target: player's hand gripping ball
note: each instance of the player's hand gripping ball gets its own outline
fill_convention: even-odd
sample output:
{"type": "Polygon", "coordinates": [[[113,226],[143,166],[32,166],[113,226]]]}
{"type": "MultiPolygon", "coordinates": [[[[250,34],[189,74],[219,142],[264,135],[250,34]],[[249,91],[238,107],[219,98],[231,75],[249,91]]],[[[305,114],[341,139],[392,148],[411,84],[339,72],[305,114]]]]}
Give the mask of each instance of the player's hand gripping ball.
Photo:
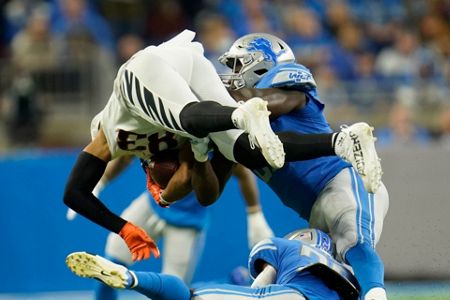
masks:
{"type": "Polygon", "coordinates": [[[151,177],[154,182],[163,189],[165,188],[172,177],[177,170],[179,166],[178,155],[178,151],[166,150],[152,157],[152,159],[148,165],[151,177]]]}

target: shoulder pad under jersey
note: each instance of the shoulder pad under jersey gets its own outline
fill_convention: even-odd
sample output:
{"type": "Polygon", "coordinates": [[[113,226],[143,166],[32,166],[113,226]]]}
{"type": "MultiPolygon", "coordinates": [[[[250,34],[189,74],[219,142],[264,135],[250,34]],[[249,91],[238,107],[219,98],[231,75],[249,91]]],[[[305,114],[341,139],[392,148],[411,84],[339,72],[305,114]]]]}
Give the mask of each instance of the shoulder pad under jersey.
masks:
{"type": "MultiPolygon", "coordinates": [[[[265,83],[266,87],[287,87],[294,88],[298,89],[302,91],[307,91],[316,88],[316,83],[309,69],[301,65],[297,64],[283,64],[271,70],[261,81],[265,83]]],[[[261,87],[258,83],[258,87],[261,87]]]]}

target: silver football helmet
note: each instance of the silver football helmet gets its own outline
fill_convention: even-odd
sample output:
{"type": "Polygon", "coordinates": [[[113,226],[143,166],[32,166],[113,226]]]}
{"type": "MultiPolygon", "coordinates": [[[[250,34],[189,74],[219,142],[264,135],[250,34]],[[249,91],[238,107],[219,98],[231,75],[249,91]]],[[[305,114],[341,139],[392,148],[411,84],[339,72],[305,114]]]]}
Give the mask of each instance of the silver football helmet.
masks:
{"type": "Polygon", "coordinates": [[[264,33],[252,33],[244,36],[235,41],[230,48],[228,52],[219,57],[219,62],[233,70],[231,74],[224,74],[220,76],[224,84],[234,90],[246,87],[254,87],[264,74],[278,64],[295,62],[295,57],[289,46],[281,39],[272,35],[264,33]]]}
{"type": "Polygon", "coordinates": [[[329,235],[318,229],[309,228],[305,229],[302,229],[294,231],[286,235],[284,238],[291,240],[298,240],[309,244],[324,251],[333,256],[334,252],[334,245],[329,235]]]}

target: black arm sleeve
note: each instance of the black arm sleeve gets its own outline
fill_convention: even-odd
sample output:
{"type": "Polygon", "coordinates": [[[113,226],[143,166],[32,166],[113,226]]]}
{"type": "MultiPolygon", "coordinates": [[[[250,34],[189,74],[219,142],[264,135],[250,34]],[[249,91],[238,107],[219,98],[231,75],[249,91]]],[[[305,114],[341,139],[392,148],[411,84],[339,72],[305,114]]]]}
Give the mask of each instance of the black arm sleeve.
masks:
{"type": "Polygon", "coordinates": [[[102,176],[106,168],[107,163],[93,155],[83,151],[79,156],[72,170],[65,188],[64,197],[64,203],[73,210],[87,218],[93,222],[115,233],[119,233],[126,221],[113,213],[96,197],[91,192],[102,176]]]}

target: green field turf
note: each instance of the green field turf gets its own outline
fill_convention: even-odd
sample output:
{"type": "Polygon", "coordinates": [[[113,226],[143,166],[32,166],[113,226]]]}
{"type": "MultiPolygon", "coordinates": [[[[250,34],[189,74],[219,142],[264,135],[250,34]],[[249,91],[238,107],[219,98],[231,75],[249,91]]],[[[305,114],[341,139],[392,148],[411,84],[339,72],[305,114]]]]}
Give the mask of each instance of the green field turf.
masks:
{"type": "MultiPolygon", "coordinates": [[[[389,300],[450,300],[450,281],[436,282],[429,281],[427,282],[387,282],[386,286],[389,300]]],[[[88,291],[82,292],[78,291],[76,292],[68,292],[29,294],[0,294],[0,300],[56,300],[85,300],[94,299],[93,291],[88,291]]],[[[121,291],[120,298],[122,300],[144,300],[149,298],[147,298],[132,291],[121,291]]]]}

